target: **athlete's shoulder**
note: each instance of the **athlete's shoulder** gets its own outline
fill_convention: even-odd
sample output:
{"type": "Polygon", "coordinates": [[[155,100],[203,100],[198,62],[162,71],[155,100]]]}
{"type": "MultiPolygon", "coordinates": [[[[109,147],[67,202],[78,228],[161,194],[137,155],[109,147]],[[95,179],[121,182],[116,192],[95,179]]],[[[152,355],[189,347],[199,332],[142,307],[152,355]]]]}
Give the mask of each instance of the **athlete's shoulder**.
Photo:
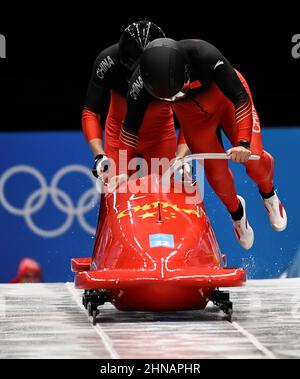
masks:
{"type": "Polygon", "coordinates": [[[97,58],[97,60],[102,60],[108,57],[117,61],[118,59],[119,61],[119,47],[118,49],[119,44],[117,43],[108,47],[101,51],[97,58]]]}
{"type": "Polygon", "coordinates": [[[100,79],[104,79],[107,74],[111,71],[115,69],[119,64],[119,56],[118,43],[117,43],[103,50],[97,57],[95,61],[94,66],[95,75],[100,79]]]}
{"type": "Polygon", "coordinates": [[[202,73],[213,71],[218,61],[225,61],[226,58],[223,55],[219,50],[219,49],[212,44],[204,40],[196,39],[190,39],[188,40],[183,40],[179,42],[179,46],[182,48],[188,59],[191,65],[192,69],[197,70],[201,69],[202,73]]]}
{"type": "Polygon", "coordinates": [[[179,47],[188,52],[189,51],[194,51],[203,55],[210,54],[220,53],[216,46],[215,46],[209,42],[201,39],[184,39],[186,40],[182,40],[178,41],[179,47]]]}

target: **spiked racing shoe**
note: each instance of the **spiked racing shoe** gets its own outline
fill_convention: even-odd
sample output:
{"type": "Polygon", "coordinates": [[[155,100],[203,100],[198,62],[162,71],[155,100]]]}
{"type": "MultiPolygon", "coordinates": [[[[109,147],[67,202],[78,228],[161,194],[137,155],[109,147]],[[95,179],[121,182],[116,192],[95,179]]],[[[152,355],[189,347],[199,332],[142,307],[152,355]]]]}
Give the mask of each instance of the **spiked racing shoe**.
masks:
{"type": "Polygon", "coordinates": [[[240,220],[236,221],[233,220],[233,224],[236,237],[237,237],[238,241],[243,248],[247,250],[251,248],[253,244],[254,240],[254,234],[253,230],[249,224],[247,218],[246,211],[246,207],[245,200],[240,196],[238,196],[243,208],[243,216],[240,220]]]}
{"type": "Polygon", "coordinates": [[[263,199],[263,202],[268,214],[271,226],[277,231],[280,232],[286,229],[287,225],[287,215],[285,210],[283,206],[276,193],[275,194],[275,195],[267,199],[263,199]]]}

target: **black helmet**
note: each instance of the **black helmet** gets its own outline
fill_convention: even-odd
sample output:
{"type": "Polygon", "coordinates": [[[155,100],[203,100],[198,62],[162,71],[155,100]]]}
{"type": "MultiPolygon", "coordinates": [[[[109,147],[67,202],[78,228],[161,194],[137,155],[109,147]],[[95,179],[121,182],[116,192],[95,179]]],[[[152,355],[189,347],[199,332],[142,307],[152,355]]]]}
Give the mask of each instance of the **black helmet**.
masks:
{"type": "Polygon", "coordinates": [[[180,50],[176,41],[168,38],[160,38],[149,43],[142,56],[140,62],[140,73],[143,80],[145,89],[154,97],[162,99],[171,99],[182,90],[185,84],[189,81],[189,77],[187,61],[184,55],[180,50]]]}
{"type": "Polygon", "coordinates": [[[149,42],[155,39],[165,37],[165,35],[161,28],[155,24],[149,21],[139,21],[133,23],[126,28],[120,38],[119,45],[120,60],[123,65],[129,69],[134,70],[137,64],[138,59],[149,42]]]}

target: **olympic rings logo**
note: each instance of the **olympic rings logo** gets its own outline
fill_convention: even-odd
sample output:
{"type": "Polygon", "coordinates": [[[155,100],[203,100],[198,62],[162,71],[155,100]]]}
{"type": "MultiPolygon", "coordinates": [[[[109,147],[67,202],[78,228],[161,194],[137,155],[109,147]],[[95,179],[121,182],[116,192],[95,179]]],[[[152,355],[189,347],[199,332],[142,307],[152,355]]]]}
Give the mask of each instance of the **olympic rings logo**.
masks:
{"type": "Polygon", "coordinates": [[[83,229],[88,233],[94,235],[96,229],[87,223],[85,216],[96,204],[99,196],[94,184],[95,180],[91,172],[87,167],[80,165],[71,165],[61,168],[54,176],[49,186],[42,173],[32,166],[24,165],[18,165],[7,170],[0,178],[0,202],[7,211],[14,215],[24,217],[25,222],[32,232],[39,236],[49,238],[54,238],[62,235],[72,226],[75,216],[83,229]],[[18,174],[27,174],[32,176],[38,181],[40,188],[33,192],[27,199],[23,208],[17,208],[8,201],[5,195],[5,187],[7,183],[13,176],[18,174]],[[49,194],[53,203],[58,210],[66,214],[66,221],[59,227],[52,230],[45,230],[36,225],[31,217],[43,208],[46,202],[49,194]],[[70,196],[64,191],[58,188],[60,182],[62,178],[71,173],[80,173],[85,175],[92,181],[92,187],[88,190],[80,197],[76,206],[70,196]]]}

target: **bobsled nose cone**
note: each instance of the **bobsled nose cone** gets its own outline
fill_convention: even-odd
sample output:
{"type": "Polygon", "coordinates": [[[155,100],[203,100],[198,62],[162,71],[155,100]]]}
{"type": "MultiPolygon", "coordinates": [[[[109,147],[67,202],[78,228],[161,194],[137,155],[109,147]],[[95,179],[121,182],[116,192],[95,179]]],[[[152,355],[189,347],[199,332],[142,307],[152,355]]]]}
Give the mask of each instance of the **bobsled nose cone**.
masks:
{"type": "Polygon", "coordinates": [[[240,196],[238,196],[243,208],[243,215],[242,219],[237,221],[233,221],[234,231],[237,239],[239,243],[245,250],[249,250],[253,245],[254,241],[254,233],[247,219],[246,210],[246,204],[244,199],[240,196]]]}

